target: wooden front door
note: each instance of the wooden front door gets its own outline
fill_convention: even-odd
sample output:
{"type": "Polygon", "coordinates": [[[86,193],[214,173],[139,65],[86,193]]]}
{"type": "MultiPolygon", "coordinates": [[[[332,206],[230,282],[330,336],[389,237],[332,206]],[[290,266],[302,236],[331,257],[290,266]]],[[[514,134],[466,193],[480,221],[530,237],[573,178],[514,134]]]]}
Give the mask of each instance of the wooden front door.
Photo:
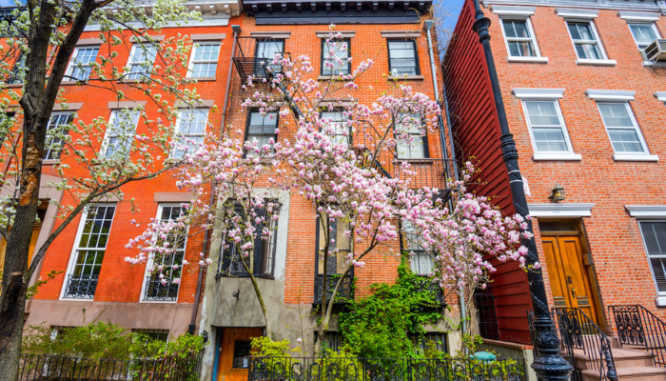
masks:
{"type": "Polygon", "coordinates": [[[250,354],[250,342],[252,338],[263,336],[263,328],[224,328],[222,334],[221,342],[219,348],[219,367],[217,381],[247,381],[249,368],[250,354]]]}
{"type": "Polygon", "coordinates": [[[587,267],[592,265],[585,260],[581,244],[580,236],[566,235],[544,235],[542,240],[554,301],[555,307],[561,307],[578,308],[595,322],[599,326],[599,315],[597,311],[587,267]]]}

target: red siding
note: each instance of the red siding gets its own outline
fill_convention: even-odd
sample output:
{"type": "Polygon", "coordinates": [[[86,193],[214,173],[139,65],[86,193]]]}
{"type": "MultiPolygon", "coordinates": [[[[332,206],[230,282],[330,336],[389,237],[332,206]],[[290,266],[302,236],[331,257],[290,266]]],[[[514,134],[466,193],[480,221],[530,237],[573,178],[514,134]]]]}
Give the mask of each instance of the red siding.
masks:
{"type": "MultiPolygon", "coordinates": [[[[481,171],[476,177],[477,184],[472,187],[473,192],[492,198],[494,203],[506,214],[514,213],[507,172],[503,162],[500,144],[500,128],[483,50],[477,35],[472,29],[474,21],[474,8],[471,0],[466,0],[445,56],[443,66],[444,80],[457,157],[463,160],[471,159],[481,171]]],[[[525,343],[530,343],[526,311],[532,309],[526,275],[518,266],[516,262],[504,264],[495,264],[499,271],[493,276],[492,291],[495,297],[501,340],[525,343]]]]}

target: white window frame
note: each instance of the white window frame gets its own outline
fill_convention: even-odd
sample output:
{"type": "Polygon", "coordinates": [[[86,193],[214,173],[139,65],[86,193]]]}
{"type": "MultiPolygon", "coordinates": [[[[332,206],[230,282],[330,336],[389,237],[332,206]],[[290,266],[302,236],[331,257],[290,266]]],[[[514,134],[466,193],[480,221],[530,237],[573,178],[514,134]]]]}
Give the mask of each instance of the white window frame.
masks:
{"type": "Polygon", "coordinates": [[[642,46],[637,42],[631,29],[631,25],[650,25],[655,34],[656,38],[661,40],[662,36],[656,24],[656,21],[645,20],[627,19],[627,25],[630,33],[635,42],[637,47],[643,58],[643,66],[653,66],[654,62],[648,60],[645,55],[645,50],[649,44],[642,46]]]}
{"type": "Polygon", "coordinates": [[[564,119],[559,103],[559,99],[563,97],[564,89],[514,89],[513,92],[516,97],[520,99],[523,108],[523,112],[530,136],[534,153],[532,157],[534,161],[549,161],[553,160],[562,161],[580,161],[583,156],[574,152],[573,146],[569,135],[568,128],[564,119]],[[568,152],[539,152],[536,143],[526,104],[531,101],[542,102],[554,102],[556,112],[558,116],[568,150],[568,152]]]}
{"type": "MultiPolygon", "coordinates": [[[[64,142],[56,137],[50,137],[48,134],[51,129],[51,125],[55,116],[66,115],[70,116],[70,123],[73,123],[75,111],[53,111],[47,125],[47,134],[45,142],[44,153],[42,157],[47,154],[49,154],[54,150],[53,147],[48,147],[47,144],[53,144],[53,139],[58,139],[61,143],[59,150],[59,154],[57,159],[53,159],[43,158],[43,162],[48,164],[60,162],[64,149],[64,142]]],[[[60,124],[58,127],[62,126],[64,124],[60,124]]]]}
{"type": "Polygon", "coordinates": [[[574,48],[574,52],[577,58],[576,63],[580,65],[586,64],[599,65],[608,65],[612,66],[617,64],[617,61],[608,59],[608,56],[595,24],[592,19],[569,18],[565,20],[568,34],[574,48]],[[587,24],[589,25],[595,40],[578,40],[582,43],[589,44],[594,43],[599,49],[602,58],[598,59],[590,59],[578,57],[577,44],[573,37],[569,28],[569,23],[587,24]]]}
{"type": "MultiPolygon", "coordinates": [[[[112,137],[111,132],[112,126],[115,121],[117,114],[124,111],[124,109],[114,109],[111,113],[103,142],[101,146],[100,155],[100,159],[110,159],[107,156],[107,152],[109,145],[110,138],[112,137]]],[[[137,109],[132,109],[131,112],[135,112],[139,113],[134,129],[134,133],[132,135],[133,137],[136,133],[137,128],[141,117],[141,111],[137,109]]],[[[131,146],[130,149],[131,152],[131,146]]]]}
{"type": "MultiPolygon", "coordinates": [[[[640,126],[636,119],[630,104],[630,100],[618,100],[614,101],[610,100],[596,100],[598,112],[607,133],[608,138],[614,153],[613,157],[614,161],[647,161],[651,162],[660,160],[657,155],[651,155],[647,144],[642,133],[640,126]],[[615,152],[612,140],[599,106],[602,103],[624,104],[633,126],[633,128],[636,132],[642,147],[643,147],[644,151],[643,153],[627,153],[623,152],[619,153],[615,152]]],[[[612,129],[618,129],[618,127],[612,127],[612,129]]]]}
{"type": "Polygon", "coordinates": [[[523,15],[512,15],[500,16],[500,24],[507,52],[507,60],[510,62],[541,62],[543,63],[548,62],[548,58],[542,56],[538,44],[538,42],[532,24],[530,15],[521,14],[523,15]],[[504,21],[524,21],[530,36],[528,39],[520,39],[523,40],[527,40],[531,41],[534,51],[536,55],[533,57],[511,56],[509,41],[506,34],[504,26],[504,21]]]}
{"type": "MultiPolygon", "coordinates": [[[[146,288],[147,283],[146,280],[148,276],[148,267],[153,266],[153,258],[147,261],[144,271],[144,275],[142,279],[142,285],[140,297],[140,303],[160,303],[173,304],[178,303],[180,292],[182,288],[182,277],[184,273],[181,262],[180,268],[181,274],[181,284],[178,285],[178,293],[174,301],[156,300],[146,300],[145,296],[146,288]]],[[[182,207],[183,203],[159,203],[157,212],[156,219],[161,220],[160,217],[163,211],[163,207],[182,207]]],[[[184,259],[187,252],[188,235],[187,233],[185,238],[183,258],[184,259]]],[[[189,226],[188,231],[189,233],[189,226]]]]}
{"type": "MultiPolygon", "coordinates": [[[[88,45],[86,46],[77,46],[74,51],[68,64],[66,72],[66,77],[71,77],[74,71],[75,67],[76,59],[80,50],[97,49],[97,53],[94,60],[88,64],[89,67],[93,61],[94,63],[99,55],[99,51],[102,47],[99,45],[88,45]]],[[[80,81],[85,82],[89,80],[90,72],[87,79],[83,80],[77,79],[75,80],[71,78],[65,78],[64,81],[80,81]]]]}
{"type": "MultiPolygon", "coordinates": [[[[660,291],[655,277],[653,267],[652,269],[651,257],[649,253],[641,224],[641,222],[665,222],[666,224],[666,219],[638,219],[637,221],[641,235],[642,241],[649,267],[651,271],[650,275],[651,275],[655,289],[658,295],[657,302],[658,306],[664,306],[666,303],[666,291],[660,291]]],[[[655,256],[655,258],[662,258],[666,259],[666,255],[664,256],[655,256]]]]}
{"type": "MultiPolygon", "coordinates": [[[[131,72],[132,66],[134,64],[139,65],[143,70],[142,62],[149,62],[145,61],[134,63],[133,58],[136,53],[137,48],[140,47],[144,48],[150,47],[154,47],[156,50],[158,47],[149,43],[145,43],[143,46],[141,43],[134,43],[130,51],[126,67],[128,70],[124,71],[124,76],[128,76],[132,74],[137,74],[131,72]]],[[[141,81],[146,79],[143,77],[151,77],[150,70],[148,73],[141,71],[141,78],[123,78],[123,80],[134,81],[141,81]]]]}
{"type": "MultiPolygon", "coordinates": [[[[219,66],[219,56],[221,52],[221,48],[222,42],[215,40],[202,40],[200,41],[195,41],[191,53],[187,71],[186,78],[215,78],[215,76],[211,77],[196,77],[192,76],[193,72],[193,68],[195,63],[214,63],[219,66]],[[195,57],[196,49],[201,46],[195,46],[199,44],[217,44],[219,48],[218,51],[218,57],[214,60],[204,60],[195,62],[194,57],[195,57]]],[[[216,69],[217,72],[217,66],[216,69]]]]}
{"type": "MultiPolygon", "coordinates": [[[[183,109],[179,110],[175,128],[175,138],[181,135],[180,131],[181,125],[182,119],[183,121],[182,113],[188,111],[205,112],[206,117],[204,129],[203,133],[194,135],[186,135],[189,137],[197,137],[201,136],[205,139],[206,132],[206,128],[208,124],[209,113],[210,109],[208,108],[197,108],[193,109],[183,109]]],[[[176,143],[172,149],[171,153],[172,157],[180,158],[184,157],[184,151],[182,156],[177,156],[179,150],[178,145],[182,143],[176,143]]]]}
{"type": "MultiPolygon", "coordinates": [[[[118,210],[118,203],[96,203],[88,205],[81,213],[81,217],[75,238],[74,244],[70,253],[67,269],[65,273],[65,278],[61,288],[60,296],[59,300],[70,301],[79,301],[84,300],[91,301],[95,299],[88,298],[84,299],[80,298],[65,298],[65,293],[67,285],[67,281],[68,275],[72,272],[77,260],[76,252],[79,250],[80,241],[89,211],[89,207],[92,205],[97,206],[115,206],[114,214],[109,231],[109,238],[111,237],[112,231],[118,210]]],[[[104,250],[108,248],[109,239],[104,250]]]]}

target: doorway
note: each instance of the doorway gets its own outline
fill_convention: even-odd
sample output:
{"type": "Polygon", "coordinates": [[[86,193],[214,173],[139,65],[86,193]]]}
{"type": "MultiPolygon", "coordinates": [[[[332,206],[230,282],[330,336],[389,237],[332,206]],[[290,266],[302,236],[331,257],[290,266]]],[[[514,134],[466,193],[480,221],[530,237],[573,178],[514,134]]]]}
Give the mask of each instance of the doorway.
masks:
{"type": "Polygon", "coordinates": [[[600,308],[593,268],[590,252],[583,231],[582,220],[565,220],[563,221],[539,221],[542,243],[550,280],[555,307],[578,308],[603,330],[605,326],[600,308]]]}
{"type": "Polygon", "coordinates": [[[218,336],[218,351],[219,361],[216,381],[247,381],[250,364],[251,346],[251,339],[255,337],[259,337],[263,335],[263,328],[218,328],[221,332],[218,336]]]}

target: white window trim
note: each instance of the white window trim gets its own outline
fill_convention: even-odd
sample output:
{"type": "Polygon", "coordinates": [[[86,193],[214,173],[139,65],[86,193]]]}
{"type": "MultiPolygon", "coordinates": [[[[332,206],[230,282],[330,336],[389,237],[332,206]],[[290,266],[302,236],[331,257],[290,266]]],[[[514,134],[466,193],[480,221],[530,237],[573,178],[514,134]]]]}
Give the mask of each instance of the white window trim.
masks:
{"type": "Polygon", "coordinates": [[[625,205],[625,209],[628,211],[630,216],[634,218],[645,219],[662,219],[666,218],[666,205],[625,205]]]}
{"type": "Polygon", "coordinates": [[[613,158],[614,161],[643,161],[654,162],[659,160],[658,155],[651,155],[647,144],[642,133],[640,126],[638,123],[628,100],[617,100],[619,101],[610,100],[606,101],[602,98],[601,100],[597,100],[597,106],[599,113],[599,115],[606,130],[608,138],[614,153],[613,158]],[[612,140],[604,119],[599,108],[600,103],[623,103],[627,111],[644,151],[643,153],[631,153],[621,152],[619,153],[615,152],[612,140]]]}
{"type": "Polygon", "coordinates": [[[588,89],[585,94],[591,99],[597,101],[607,101],[614,102],[633,101],[635,98],[635,91],[611,90],[598,90],[588,89]]]}
{"type": "MultiPolygon", "coordinates": [[[[183,270],[182,265],[180,265],[181,271],[181,283],[178,288],[178,293],[174,301],[152,300],[145,300],[145,296],[146,280],[148,276],[148,267],[152,266],[154,260],[150,259],[151,260],[146,261],[146,265],[144,271],[144,275],[142,279],[142,285],[140,297],[140,303],[155,304],[155,303],[162,304],[174,304],[178,303],[180,291],[181,291],[183,270]]],[[[157,212],[156,219],[160,219],[162,212],[164,207],[181,207],[183,203],[159,203],[157,212]]],[[[188,239],[186,233],[185,242],[184,259],[187,252],[187,247],[188,239]]]]}
{"type": "Polygon", "coordinates": [[[592,19],[566,18],[565,21],[567,25],[567,31],[570,37],[570,40],[574,48],[574,54],[577,56],[576,63],[580,65],[608,65],[610,66],[618,64],[616,60],[609,60],[602,41],[595,24],[592,19]],[[595,38],[595,43],[599,48],[602,58],[600,59],[587,59],[578,57],[578,52],[576,48],[576,44],[569,28],[569,23],[588,23],[595,38]]]}
{"type": "Polygon", "coordinates": [[[491,8],[492,12],[500,16],[519,16],[528,17],[535,14],[536,7],[514,6],[492,5],[491,8]]]}
{"type": "MultiPolygon", "coordinates": [[[[666,291],[660,291],[656,280],[652,266],[650,254],[649,254],[642,228],[640,225],[641,220],[637,220],[637,224],[639,225],[639,231],[640,231],[644,249],[647,261],[650,268],[650,274],[653,280],[654,285],[657,292],[658,296],[655,300],[657,306],[663,307],[666,306],[666,291]]],[[[663,214],[660,218],[647,221],[648,222],[666,222],[666,218],[663,214]]]]}
{"type": "Polygon", "coordinates": [[[620,18],[625,20],[628,22],[655,22],[659,20],[659,13],[640,12],[628,11],[620,11],[618,14],[620,18]]]}
{"type": "MultiPolygon", "coordinates": [[[[178,111],[178,115],[176,120],[175,131],[175,137],[179,137],[178,136],[180,132],[180,127],[182,120],[182,112],[193,110],[184,108],[178,111]]],[[[208,125],[208,121],[210,110],[209,108],[194,108],[195,111],[201,110],[205,110],[206,114],[206,118],[204,131],[202,135],[205,139],[207,127],[208,125]]],[[[175,144],[171,151],[171,155],[175,157],[178,150],[175,144]]]]}
{"type": "Polygon", "coordinates": [[[527,63],[532,62],[537,63],[548,62],[548,57],[542,57],[531,21],[531,19],[528,14],[512,13],[503,14],[499,12],[500,16],[500,25],[504,39],[505,45],[507,52],[507,60],[510,62],[522,62],[527,63]],[[511,56],[508,39],[507,38],[504,27],[504,20],[521,21],[525,21],[533,47],[536,56],[532,57],[515,56],[511,56]]]}
{"type": "Polygon", "coordinates": [[[556,11],[557,15],[564,18],[569,18],[584,19],[591,20],[598,17],[599,10],[587,9],[558,8],[556,11]]]}
{"type": "Polygon", "coordinates": [[[532,204],[528,204],[528,208],[530,216],[540,218],[572,218],[591,217],[591,209],[596,205],[593,203],[534,203],[532,204]]]}
{"type": "Polygon", "coordinates": [[[76,58],[78,54],[81,49],[89,49],[96,48],[98,49],[98,53],[94,61],[90,62],[95,62],[99,53],[99,49],[102,47],[98,45],[86,45],[82,46],[77,46],[74,51],[68,63],[68,66],[65,75],[67,78],[63,79],[63,81],[77,81],[68,77],[71,77],[74,70],[74,65],[76,58]]]}
{"type": "MultiPolygon", "coordinates": [[[[117,113],[123,112],[123,109],[115,109],[111,111],[111,115],[108,123],[103,142],[101,146],[100,153],[100,159],[110,159],[106,155],[109,143],[111,126],[117,117],[117,113]]],[[[141,118],[140,111],[135,109],[129,110],[133,112],[135,111],[139,112],[139,117],[138,115],[137,121],[134,128],[134,136],[138,127],[138,124],[141,118]]]]}
{"type": "Polygon", "coordinates": [[[514,89],[513,91],[516,96],[521,99],[526,122],[530,136],[533,148],[533,154],[532,159],[535,161],[553,161],[557,160],[568,161],[578,161],[582,160],[582,156],[575,153],[573,147],[568,131],[559,103],[558,99],[562,98],[564,89],[514,89]],[[560,121],[564,137],[568,148],[568,152],[538,152],[538,151],[532,127],[526,105],[530,101],[541,101],[554,102],[559,121],[560,121]]]}
{"type": "MultiPolygon", "coordinates": [[[[75,119],[73,118],[76,113],[76,111],[52,111],[51,116],[48,123],[47,124],[47,135],[49,130],[53,115],[65,115],[67,114],[72,115],[72,123],[75,119]]],[[[60,148],[60,158],[56,159],[43,159],[43,163],[46,164],[53,164],[60,163],[61,161],[61,157],[63,153],[65,147],[63,143],[60,148]]],[[[45,146],[44,151],[49,150],[45,146]]]]}
{"type": "MultiPolygon", "coordinates": [[[[220,47],[216,60],[212,60],[200,61],[200,63],[214,63],[219,64],[219,56],[222,49],[221,48],[222,43],[217,40],[199,40],[194,42],[195,45],[201,43],[205,44],[206,43],[217,43],[220,47]]],[[[193,71],[194,59],[195,54],[198,47],[193,46],[193,48],[191,52],[187,70],[186,78],[201,78],[192,76],[193,71]]]]}
{"type": "MultiPolygon", "coordinates": [[[[125,71],[124,71],[123,75],[127,75],[131,74],[131,66],[133,58],[134,55],[138,46],[144,46],[140,43],[134,43],[131,48],[127,63],[126,68],[130,69],[125,71]]],[[[141,80],[141,78],[137,79],[129,79],[129,78],[125,80],[129,80],[132,81],[141,80]]],[[[152,73],[148,72],[146,76],[144,72],[144,76],[150,77],[152,73]]],[[[149,43],[143,43],[146,45],[152,45],[149,43]]],[[[153,65],[154,67],[154,62],[153,65]]]]}
{"type": "MultiPolygon", "coordinates": [[[[84,298],[65,298],[65,292],[67,284],[67,278],[70,274],[76,262],[76,253],[79,248],[79,246],[82,234],[89,211],[89,207],[86,207],[81,213],[81,217],[75,238],[74,244],[70,253],[70,256],[65,274],[65,278],[61,288],[59,300],[64,301],[79,301],[83,300],[90,301],[94,301],[94,299],[84,298]]],[[[89,205],[100,206],[109,206],[113,205],[115,207],[114,214],[109,231],[109,238],[111,234],[116,216],[118,205],[117,203],[95,203],[89,205]]],[[[109,240],[107,240],[107,248],[108,244],[109,240]]]]}

